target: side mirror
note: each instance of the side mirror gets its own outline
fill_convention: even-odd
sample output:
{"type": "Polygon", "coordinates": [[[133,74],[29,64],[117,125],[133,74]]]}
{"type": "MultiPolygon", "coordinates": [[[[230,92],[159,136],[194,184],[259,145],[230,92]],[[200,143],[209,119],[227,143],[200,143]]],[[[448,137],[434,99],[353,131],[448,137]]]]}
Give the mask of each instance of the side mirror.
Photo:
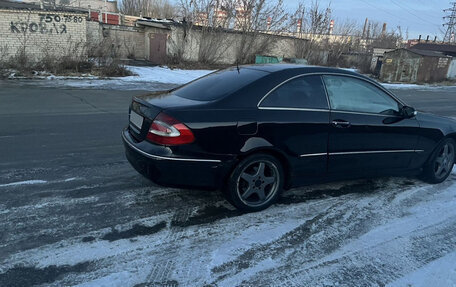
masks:
{"type": "Polygon", "coordinates": [[[401,110],[401,115],[405,118],[412,118],[412,117],[416,116],[417,112],[413,107],[405,106],[403,106],[401,110]]]}

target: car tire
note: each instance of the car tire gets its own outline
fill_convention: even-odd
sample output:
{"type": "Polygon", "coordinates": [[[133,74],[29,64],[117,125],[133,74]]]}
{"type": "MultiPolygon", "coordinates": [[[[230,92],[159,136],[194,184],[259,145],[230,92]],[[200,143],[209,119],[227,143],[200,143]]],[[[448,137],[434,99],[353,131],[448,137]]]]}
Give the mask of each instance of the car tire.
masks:
{"type": "Polygon", "coordinates": [[[426,164],[423,169],[422,179],[427,182],[432,184],[436,184],[440,183],[444,181],[448,178],[452,171],[455,162],[456,144],[454,140],[449,138],[447,138],[441,142],[437,148],[433,153],[426,164]]]}
{"type": "Polygon", "coordinates": [[[277,201],[283,188],[284,178],[283,168],[279,160],[270,155],[264,154],[254,154],[240,161],[231,173],[224,191],[225,196],[230,203],[240,210],[246,212],[254,212],[264,210],[277,201]]]}

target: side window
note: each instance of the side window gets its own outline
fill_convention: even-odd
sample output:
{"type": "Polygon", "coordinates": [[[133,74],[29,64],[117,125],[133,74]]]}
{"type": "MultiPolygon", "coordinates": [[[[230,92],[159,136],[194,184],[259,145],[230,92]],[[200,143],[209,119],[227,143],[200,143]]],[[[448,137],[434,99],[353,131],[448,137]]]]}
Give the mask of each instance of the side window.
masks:
{"type": "Polygon", "coordinates": [[[322,81],[320,76],[303,76],[285,83],[269,94],[261,103],[261,107],[272,107],[295,108],[326,109],[328,109],[328,105],[322,81]]]}
{"type": "Polygon", "coordinates": [[[399,104],[390,96],[374,85],[362,80],[354,78],[342,76],[332,76],[326,75],[324,79],[330,103],[332,109],[337,110],[383,114],[390,115],[396,115],[399,111],[399,104]]]}

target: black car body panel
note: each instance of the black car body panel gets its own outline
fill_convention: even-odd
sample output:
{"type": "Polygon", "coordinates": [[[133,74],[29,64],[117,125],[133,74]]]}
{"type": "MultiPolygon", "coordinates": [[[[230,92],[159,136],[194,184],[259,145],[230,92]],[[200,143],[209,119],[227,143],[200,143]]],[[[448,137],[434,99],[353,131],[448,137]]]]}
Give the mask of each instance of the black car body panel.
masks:
{"type": "Polygon", "coordinates": [[[179,96],[179,89],[148,94],[134,98],[130,110],[145,118],[140,131],[131,125],[121,134],[126,148],[127,158],[138,171],[158,184],[169,186],[204,187],[215,189],[221,188],[237,162],[248,155],[259,152],[271,154],[279,159],[287,173],[286,187],[298,186],[307,183],[334,179],[418,172],[441,140],[448,136],[456,138],[456,121],[420,112],[415,116],[409,118],[398,114],[375,114],[334,110],[329,106],[325,109],[262,108],[259,104],[265,97],[283,82],[304,75],[336,75],[359,79],[374,86],[395,99],[400,107],[406,105],[373,80],[353,72],[331,68],[290,65],[257,65],[230,68],[230,77],[235,79],[239,68],[239,77],[247,74],[253,79],[226,95],[221,93],[219,97],[200,100],[179,96]],[[194,133],[195,141],[189,144],[173,146],[161,146],[146,140],[146,135],[153,120],[161,111],[185,124],[194,133]]]}

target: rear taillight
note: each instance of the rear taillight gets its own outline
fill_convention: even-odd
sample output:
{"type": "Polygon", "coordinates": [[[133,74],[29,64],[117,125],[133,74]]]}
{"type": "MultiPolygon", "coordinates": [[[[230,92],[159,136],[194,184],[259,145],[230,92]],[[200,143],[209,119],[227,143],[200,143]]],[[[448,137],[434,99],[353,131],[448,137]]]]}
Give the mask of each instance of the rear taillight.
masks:
{"type": "Polygon", "coordinates": [[[187,126],[170,116],[164,113],[160,113],[153,121],[150,127],[147,135],[147,139],[152,142],[163,145],[179,145],[191,143],[194,141],[194,136],[191,130],[187,126]]]}

